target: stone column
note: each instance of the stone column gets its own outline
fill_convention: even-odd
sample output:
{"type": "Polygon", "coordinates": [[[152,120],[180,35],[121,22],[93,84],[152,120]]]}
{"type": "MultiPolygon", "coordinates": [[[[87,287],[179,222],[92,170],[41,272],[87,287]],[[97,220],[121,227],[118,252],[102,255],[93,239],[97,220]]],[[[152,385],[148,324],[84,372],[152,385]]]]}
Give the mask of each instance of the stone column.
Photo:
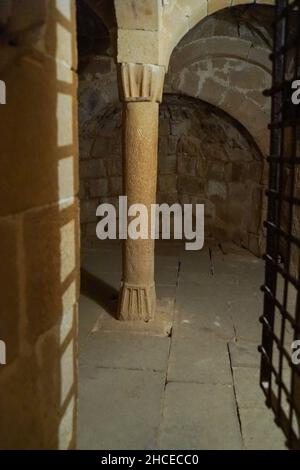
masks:
{"type": "MultiPolygon", "coordinates": [[[[150,217],[150,207],[156,200],[157,162],[158,122],[159,102],[161,101],[164,75],[165,71],[164,67],[148,64],[127,64],[121,64],[121,74],[122,96],[124,104],[123,109],[123,190],[128,199],[128,206],[137,203],[146,205],[150,217]]],[[[154,241],[150,237],[150,223],[148,229],[148,239],[125,239],[123,249],[123,274],[120,291],[118,315],[121,320],[139,320],[148,321],[154,319],[156,304],[156,299],[154,277],[154,241]]]]}

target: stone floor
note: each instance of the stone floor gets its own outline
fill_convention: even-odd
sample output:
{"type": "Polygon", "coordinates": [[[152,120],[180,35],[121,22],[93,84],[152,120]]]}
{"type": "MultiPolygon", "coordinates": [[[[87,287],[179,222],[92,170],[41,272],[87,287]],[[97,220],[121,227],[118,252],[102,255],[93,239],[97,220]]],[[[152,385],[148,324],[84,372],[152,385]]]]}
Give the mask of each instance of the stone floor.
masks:
{"type": "Polygon", "coordinates": [[[159,242],[156,251],[156,277],[158,298],[173,314],[173,327],[168,337],[160,328],[147,331],[138,328],[120,329],[118,321],[114,319],[121,271],[121,247],[104,244],[101,248],[84,251],[82,258],[82,295],[80,301],[80,387],[79,410],[79,449],[284,449],[284,437],[274,423],[272,415],[265,406],[263,395],[259,387],[259,357],[256,346],[260,343],[261,327],[258,319],[262,309],[262,300],[259,288],[263,280],[263,262],[243,250],[233,246],[213,246],[198,252],[184,251],[182,244],[159,242]]]}

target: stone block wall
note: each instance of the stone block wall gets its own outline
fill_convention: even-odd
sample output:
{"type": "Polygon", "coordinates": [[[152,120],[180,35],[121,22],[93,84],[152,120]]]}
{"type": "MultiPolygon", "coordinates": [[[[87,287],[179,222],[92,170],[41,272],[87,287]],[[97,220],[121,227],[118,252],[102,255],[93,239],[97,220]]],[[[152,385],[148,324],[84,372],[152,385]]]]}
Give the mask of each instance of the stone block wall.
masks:
{"type": "Polygon", "coordinates": [[[270,118],[270,99],[264,95],[263,91],[271,86],[271,73],[272,65],[269,57],[272,49],[272,28],[273,8],[267,5],[243,5],[222,10],[208,16],[187,33],[173,51],[168,72],[165,83],[165,90],[171,93],[187,95],[207,102],[223,110],[243,125],[252,136],[264,155],[268,153],[269,138],[267,129],[270,118]]]}
{"type": "Polygon", "coordinates": [[[77,385],[76,346],[79,257],[78,253],[79,241],[77,112],[77,97],[75,3],[71,0],[2,0],[0,6],[1,45],[0,50],[0,78],[6,82],[6,105],[0,105],[1,134],[5,137],[0,139],[0,232],[1,246],[0,281],[1,285],[0,308],[0,340],[6,344],[6,364],[0,366],[0,449],[66,449],[75,447],[77,385]]]}
{"type": "Polygon", "coordinates": [[[169,159],[176,155],[176,175],[173,184],[177,191],[177,198],[180,203],[205,203],[205,236],[220,241],[229,240],[245,247],[259,255],[262,238],[263,158],[254,142],[242,127],[228,116],[215,108],[198,101],[168,96],[162,109],[161,129],[169,124],[169,135],[160,135],[159,164],[160,168],[158,201],[168,200],[171,194],[175,197],[174,191],[167,194],[165,188],[172,190],[169,185],[170,179],[169,159]]]}
{"type": "Polygon", "coordinates": [[[79,163],[80,185],[80,203],[81,225],[82,246],[88,246],[97,244],[96,233],[96,209],[99,204],[108,202],[118,208],[118,198],[122,193],[122,150],[121,110],[119,105],[111,105],[103,115],[99,116],[94,126],[84,136],[80,141],[80,158],[79,163]]]}
{"type": "MultiPolygon", "coordinates": [[[[271,85],[271,67],[269,56],[272,44],[272,7],[256,4],[237,6],[216,12],[204,19],[188,32],[177,45],[172,54],[164,85],[164,102],[160,108],[160,122],[158,188],[157,197],[159,202],[205,202],[206,236],[221,240],[228,239],[246,247],[256,254],[262,254],[264,242],[262,223],[266,209],[266,199],[263,195],[268,175],[266,160],[269,139],[267,127],[270,114],[270,100],[261,93],[271,85]]],[[[83,246],[97,243],[95,232],[96,220],[96,208],[100,202],[117,202],[121,189],[122,172],[121,151],[121,112],[118,97],[117,74],[107,31],[101,30],[102,39],[85,39],[93,37],[91,25],[100,33],[101,25],[96,17],[90,17],[90,24],[79,25],[80,66],[79,71],[80,188],[82,240],[83,246]]]]}
{"type": "MultiPolygon", "coordinates": [[[[256,254],[260,254],[263,240],[262,232],[263,158],[254,142],[244,128],[226,114],[209,105],[197,100],[171,95],[165,95],[160,110],[158,158],[157,202],[162,203],[205,203],[205,236],[219,241],[232,241],[247,248],[256,254]]],[[[80,166],[80,187],[82,242],[83,246],[92,246],[98,243],[95,230],[97,221],[96,208],[100,203],[110,202],[117,206],[118,196],[122,194],[121,119],[121,107],[117,104],[108,107],[98,118],[90,133],[81,139],[80,166]]]]}

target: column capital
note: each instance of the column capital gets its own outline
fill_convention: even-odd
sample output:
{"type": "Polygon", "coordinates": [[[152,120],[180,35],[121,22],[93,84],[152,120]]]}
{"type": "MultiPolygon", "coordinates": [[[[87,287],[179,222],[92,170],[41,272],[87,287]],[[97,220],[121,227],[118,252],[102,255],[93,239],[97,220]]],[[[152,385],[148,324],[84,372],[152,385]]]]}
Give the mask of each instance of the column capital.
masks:
{"type": "Polygon", "coordinates": [[[165,70],[164,66],[149,64],[122,63],[120,67],[121,82],[122,86],[123,101],[128,102],[142,101],[157,102],[161,102],[162,98],[165,70]]]}

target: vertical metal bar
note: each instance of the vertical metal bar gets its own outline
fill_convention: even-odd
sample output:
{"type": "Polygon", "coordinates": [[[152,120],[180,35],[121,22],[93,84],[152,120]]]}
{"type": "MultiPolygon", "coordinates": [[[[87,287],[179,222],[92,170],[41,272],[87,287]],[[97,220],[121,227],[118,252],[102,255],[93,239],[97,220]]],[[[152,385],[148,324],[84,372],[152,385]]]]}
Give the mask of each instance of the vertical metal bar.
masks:
{"type": "MultiPolygon", "coordinates": [[[[262,344],[265,352],[262,356],[261,363],[261,375],[260,380],[264,389],[268,390],[267,397],[267,403],[270,407],[271,397],[272,372],[269,362],[272,361],[273,344],[272,335],[274,324],[275,305],[274,300],[276,296],[277,277],[277,273],[271,261],[278,262],[278,233],[274,233],[269,225],[267,228],[267,251],[265,271],[265,285],[267,289],[264,298],[264,314],[266,322],[263,327],[262,340],[262,344]]],[[[278,0],[276,4],[276,17],[274,25],[274,63],[272,75],[273,88],[280,84],[283,74],[284,64],[281,55],[281,61],[276,57],[282,46],[285,32],[283,20],[276,21],[281,16],[286,4],[286,0],[278,0]]],[[[280,173],[277,160],[273,159],[270,163],[269,170],[269,189],[275,194],[269,193],[267,220],[277,227],[280,214],[280,204],[279,199],[274,196],[279,191],[280,183],[280,173]]],[[[281,120],[282,101],[281,96],[282,91],[275,93],[272,99],[271,112],[271,123],[273,124],[281,120]]],[[[276,156],[280,156],[282,145],[282,133],[272,131],[270,137],[270,153],[272,157],[276,156]]]]}
{"type": "MultiPolygon", "coordinates": [[[[297,378],[294,369],[298,366],[294,364],[292,365],[291,384],[290,404],[289,421],[288,443],[292,448],[293,444],[292,440],[293,436],[292,432],[293,428],[293,416],[296,408],[296,417],[299,421],[298,425],[300,430],[300,398],[295,396],[295,381],[297,380],[300,385],[300,375],[297,378]]],[[[294,160],[293,164],[293,168],[291,191],[292,196],[294,195],[295,177],[295,160],[297,157],[297,127],[300,131],[299,114],[294,106],[293,111],[293,116],[292,123],[293,127],[292,140],[292,156],[294,160]]],[[[297,23],[299,26],[299,30],[296,35],[295,41],[296,43],[295,51],[294,64],[294,72],[293,79],[295,80],[298,78],[300,70],[300,4],[298,5],[297,23]]],[[[300,337],[297,327],[300,327],[300,292],[298,288],[295,312],[295,322],[296,326],[293,337],[294,341],[300,337]]],[[[290,221],[289,230],[289,234],[291,234],[293,217],[293,205],[290,205],[289,223],[290,221]]],[[[300,277],[300,259],[298,256],[298,281],[300,277]]],[[[300,394],[300,386],[299,387],[298,394],[300,394]]]]}
{"type": "Polygon", "coordinates": [[[271,92],[272,97],[269,178],[267,225],[267,239],[264,296],[264,310],[262,318],[263,328],[261,352],[261,382],[268,404],[273,410],[277,423],[286,434],[288,447],[300,449],[300,367],[292,362],[292,353],[291,344],[285,347],[287,326],[292,329],[294,340],[300,338],[300,233],[294,233],[293,224],[300,223],[300,213],[294,221],[295,208],[300,209],[299,195],[296,190],[297,186],[300,151],[300,106],[291,105],[291,81],[300,79],[300,0],[276,0],[274,44],[273,51],[273,82],[271,92]],[[289,311],[289,293],[296,288],[297,292],[297,302],[294,311],[289,311]],[[298,274],[295,278],[292,256],[297,249],[298,274]],[[279,298],[278,272],[283,279],[283,295],[279,298]],[[285,382],[285,361],[290,367],[290,383],[285,382]],[[273,350],[275,346],[279,352],[278,364],[273,362],[273,350]],[[279,335],[274,330],[275,313],[280,326],[279,335]],[[283,249],[284,264],[279,263],[279,255],[283,249]],[[283,407],[283,393],[286,397],[288,408],[283,407]],[[293,421],[295,414],[299,422],[293,421]],[[277,380],[273,384],[273,376],[277,380]],[[289,133],[287,140],[287,129],[289,133]]]}
{"type": "MultiPolygon", "coordinates": [[[[283,180],[284,164],[285,142],[285,113],[285,89],[283,86],[281,101],[282,114],[281,119],[282,120],[281,131],[282,138],[280,156],[280,163],[281,185],[280,192],[283,192],[282,182],[283,180]]],[[[282,388],[283,360],[283,349],[282,346],[279,350],[279,369],[278,373],[279,379],[277,382],[278,386],[278,397],[276,414],[277,422],[280,423],[281,415],[282,388]]],[[[290,261],[290,242],[288,239],[287,244],[287,251],[284,257],[284,266],[286,271],[289,271],[290,261]]],[[[287,277],[284,277],[283,307],[285,312],[287,305],[288,283],[287,277]]],[[[285,336],[285,315],[281,315],[281,322],[280,343],[283,347],[285,336]]],[[[289,204],[288,225],[288,230],[289,236],[291,235],[293,204],[290,200],[289,204]]],[[[288,43],[289,21],[289,14],[285,16],[284,46],[288,43]]],[[[282,61],[283,73],[282,82],[284,83],[287,64],[286,57],[286,53],[283,53],[282,61]]],[[[294,185],[294,172],[292,172],[292,181],[290,181],[290,190],[289,195],[292,197],[294,193],[293,189],[294,185]]],[[[281,228],[281,221],[279,218],[278,225],[281,228]]],[[[294,165],[292,163],[292,169],[294,169],[294,165]]],[[[291,157],[293,159],[293,152],[291,157]]],[[[287,4],[285,6],[286,9],[287,4]]]]}

